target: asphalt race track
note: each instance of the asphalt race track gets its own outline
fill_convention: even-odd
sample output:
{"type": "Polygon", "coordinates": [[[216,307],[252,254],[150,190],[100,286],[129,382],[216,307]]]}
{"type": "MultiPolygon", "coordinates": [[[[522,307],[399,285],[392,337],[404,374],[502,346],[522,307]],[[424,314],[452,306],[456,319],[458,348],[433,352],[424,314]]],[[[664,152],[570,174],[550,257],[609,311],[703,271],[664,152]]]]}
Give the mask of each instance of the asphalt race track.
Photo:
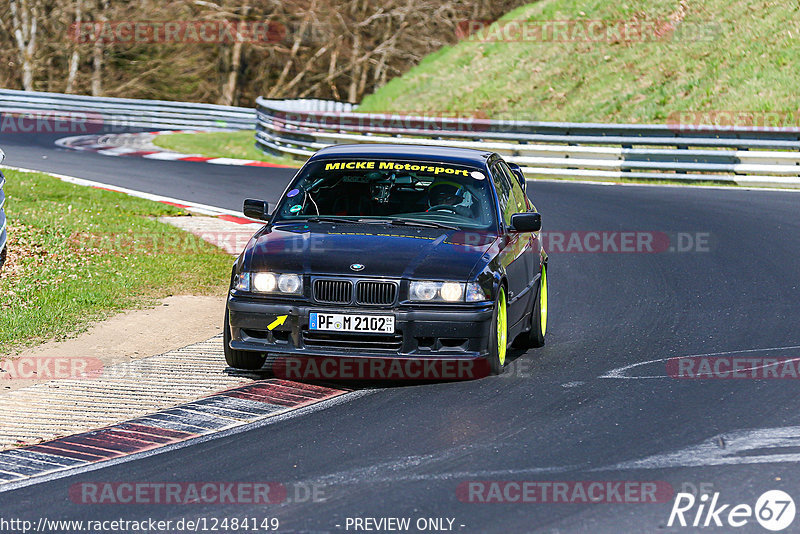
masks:
{"type": "MultiPolygon", "coordinates": [[[[719,494],[719,503],[755,505],[762,492],[778,488],[800,497],[800,389],[795,379],[675,379],[667,376],[665,358],[716,353],[751,356],[800,358],[800,194],[788,192],[661,187],[607,186],[553,182],[529,184],[529,194],[542,213],[546,232],[570,232],[657,232],[669,235],[678,247],[678,232],[703,242],[683,252],[550,252],[550,306],[547,346],[524,353],[517,352],[505,375],[470,382],[400,385],[377,389],[346,402],[245,432],[63,478],[0,493],[2,517],[69,519],[160,519],[246,517],[279,517],[280,531],[327,532],[355,531],[347,518],[396,517],[453,519],[454,532],[681,532],[692,528],[666,527],[675,495],[658,503],[480,503],[459,501],[458,485],[472,481],[658,481],[675,489],[704,487],[719,494]],[[202,482],[278,482],[289,488],[289,502],[272,505],[75,505],[67,491],[79,482],[202,482]],[[318,498],[303,498],[308,487],[317,489],[318,498]]],[[[294,171],[130,159],[56,150],[49,138],[0,140],[9,165],[46,170],[236,210],[246,196],[274,200],[294,171]]],[[[736,532],[765,532],[753,518],[736,532]]],[[[697,506],[685,517],[693,521],[697,506]]],[[[789,530],[800,530],[798,519],[789,530]]]]}

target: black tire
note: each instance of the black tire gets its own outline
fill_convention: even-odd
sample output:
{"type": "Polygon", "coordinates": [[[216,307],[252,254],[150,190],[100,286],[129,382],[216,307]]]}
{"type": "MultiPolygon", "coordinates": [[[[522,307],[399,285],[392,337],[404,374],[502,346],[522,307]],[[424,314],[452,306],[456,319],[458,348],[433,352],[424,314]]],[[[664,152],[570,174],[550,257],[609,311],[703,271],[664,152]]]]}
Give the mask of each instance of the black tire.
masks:
{"type": "Polygon", "coordinates": [[[7,255],[7,246],[3,246],[5,247],[0,252],[0,268],[2,268],[5,262],[7,255]]]}
{"type": "Polygon", "coordinates": [[[507,347],[507,314],[504,323],[506,330],[506,349],[501,358],[500,349],[500,344],[498,336],[498,316],[502,307],[506,306],[505,290],[502,284],[499,288],[498,294],[494,304],[490,333],[488,340],[488,361],[491,374],[498,375],[503,373],[505,363],[507,347]]]}
{"type": "Polygon", "coordinates": [[[262,368],[265,362],[265,353],[242,351],[235,350],[230,348],[229,344],[231,340],[231,335],[229,319],[229,312],[226,307],[224,319],[224,330],[223,339],[225,360],[228,365],[233,368],[248,370],[257,370],[262,368]]]}
{"type": "Polygon", "coordinates": [[[530,321],[530,330],[524,333],[519,336],[520,346],[526,348],[534,348],[541,347],[545,344],[545,340],[547,304],[547,286],[546,265],[542,265],[542,273],[537,290],[530,321]],[[543,310],[543,303],[545,317],[542,321],[543,310]],[[544,299],[542,299],[542,291],[544,291],[544,299]]]}

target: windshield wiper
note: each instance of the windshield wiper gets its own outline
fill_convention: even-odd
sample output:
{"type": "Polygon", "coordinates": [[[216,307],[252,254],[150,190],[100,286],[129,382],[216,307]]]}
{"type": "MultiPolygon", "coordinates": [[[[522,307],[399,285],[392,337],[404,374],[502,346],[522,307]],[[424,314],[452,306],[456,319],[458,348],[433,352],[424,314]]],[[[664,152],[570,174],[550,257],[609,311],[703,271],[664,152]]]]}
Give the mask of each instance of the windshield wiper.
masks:
{"type": "Polygon", "coordinates": [[[310,222],[339,223],[358,224],[360,221],[332,216],[327,217],[325,216],[312,216],[307,218],[289,219],[282,219],[274,222],[273,226],[280,225],[289,225],[300,224],[310,222]]]}
{"type": "Polygon", "coordinates": [[[414,226],[444,229],[453,230],[457,231],[459,228],[451,225],[430,221],[422,221],[414,219],[395,218],[387,221],[389,224],[399,226],[414,226]]]}
{"type": "Polygon", "coordinates": [[[275,222],[278,223],[318,222],[358,224],[383,224],[395,226],[412,226],[453,230],[459,230],[458,227],[453,226],[431,221],[423,221],[412,219],[399,218],[387,219],[362,218],[356,219],[342,218],[334,216],[312,216],[307,218],[290,220],[286,219],[275,222]]]}
{"type": "Polygon", "coordinates": [[[357,224],[362,221],[345,218],[342,218],[334,216],[313,216],[303,219],[299,219],[296,221],[303,222],[303,221],[310,222],[319,222],[340,223],[344,223],[357,224]]]}

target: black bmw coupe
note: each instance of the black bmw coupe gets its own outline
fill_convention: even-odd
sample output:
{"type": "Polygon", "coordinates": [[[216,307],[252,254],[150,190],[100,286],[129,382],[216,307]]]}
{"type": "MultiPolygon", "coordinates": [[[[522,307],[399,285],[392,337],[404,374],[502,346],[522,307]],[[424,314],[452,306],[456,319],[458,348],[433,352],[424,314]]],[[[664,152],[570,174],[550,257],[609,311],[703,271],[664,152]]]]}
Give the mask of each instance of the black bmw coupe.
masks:
{"type": "MultiPolygon", "coordinates": [[[[265,201],[245,200],[243,213],[250,218],[266,221],[234,263],[225,317],[224,347],[227,364],[238,369],[261,369],[267,361],[283,358],[302,362],[315,360],[394,361],[409,376],[422,378],[428,363],[456,362],[455,371],[477,368],[460,364],[483,362],[488,372],[502,373],[509,345],[535,347],[543,345],[547,320],[547,256],[540,241],[541,217],[526,195],[525,180],[519,167],[491,152],[458,148],[364,144],[324,148],[311,157],[288,185],[271,214],[265,201]]],[[[368,365],[368,371],[389,369],[368,365]]]]}

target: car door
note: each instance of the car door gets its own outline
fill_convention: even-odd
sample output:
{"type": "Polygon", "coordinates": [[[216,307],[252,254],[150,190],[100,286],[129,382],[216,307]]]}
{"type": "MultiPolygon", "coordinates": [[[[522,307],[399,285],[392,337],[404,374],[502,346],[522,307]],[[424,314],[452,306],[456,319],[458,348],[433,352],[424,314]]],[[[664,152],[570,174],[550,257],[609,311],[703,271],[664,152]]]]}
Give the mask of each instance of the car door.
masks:
{"type": "Polygon", "coordinates": [[[501,212],[503,237],[503,247],[500,253],[500,262],[505,270],[508,283],[508,323],[512,326],[524,317],[530,303],[529,288],[531,278],[530,251],[530,234],[510,232],[511,217],[513,214],[527,211],[527,204],[521,188],[504,162],[500,160],[490,167],[497,194],[501,212]]]}

